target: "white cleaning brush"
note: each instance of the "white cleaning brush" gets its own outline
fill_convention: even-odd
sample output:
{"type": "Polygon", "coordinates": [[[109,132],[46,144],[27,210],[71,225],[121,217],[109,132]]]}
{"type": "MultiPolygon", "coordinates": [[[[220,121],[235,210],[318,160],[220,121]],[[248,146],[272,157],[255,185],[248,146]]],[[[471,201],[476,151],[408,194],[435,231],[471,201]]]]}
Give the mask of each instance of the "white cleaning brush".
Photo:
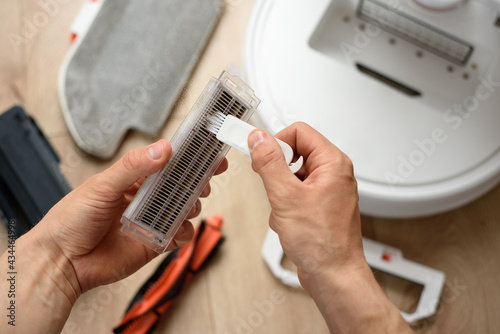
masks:
{"type": "MultiPolygon", "coordinates": [[[[237,149],[250,157],[250,154],[247,142],[249,134],[257,128],[231,115],[225,115],[220,112],[218,112],[208,118],[207,130],[215,134],[217,139],[237,149]]],[[[276,139],[281,147],[287,163],[291,171],[295,173],[300,169],[303,163],[303,159],[302,155],[294,164],[292,161],[294,153],[291,147],[286,143],[278,139],[276,139]]]]}

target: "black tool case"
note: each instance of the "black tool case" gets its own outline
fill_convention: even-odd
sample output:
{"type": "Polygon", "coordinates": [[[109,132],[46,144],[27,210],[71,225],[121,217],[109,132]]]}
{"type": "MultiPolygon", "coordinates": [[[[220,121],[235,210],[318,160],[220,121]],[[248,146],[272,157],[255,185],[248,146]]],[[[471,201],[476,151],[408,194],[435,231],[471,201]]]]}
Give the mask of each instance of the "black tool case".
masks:
{"type": "Polygon", "coordinates": [[[0,218],[6,225],[9,221],[13,222],[17,238],[23,234],[38,223],[54,204],[67,194],[71,189],[58,167],[59,158],[33,119],[20,106],[16,106],[0,115],[0,218]]]}

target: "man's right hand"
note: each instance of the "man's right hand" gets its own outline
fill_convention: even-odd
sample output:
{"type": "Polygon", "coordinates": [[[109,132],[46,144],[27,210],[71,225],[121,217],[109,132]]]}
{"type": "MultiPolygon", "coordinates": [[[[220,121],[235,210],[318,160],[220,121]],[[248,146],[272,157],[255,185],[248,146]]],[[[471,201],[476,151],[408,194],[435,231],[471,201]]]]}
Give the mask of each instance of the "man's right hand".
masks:
{"type": "Polygon", "coordinates": [[[305,123],[295,123],[275,136],[290,145],[298,156],[304,156],[304,165],[295,176],[289,169],[277,140],[267,132],[262,130],[254,130],[247,139],[251,153],[253,169],[261,176],[271,205],[270,226],[278,234],[285,254],[297,265],[299,279],[302,285],[315,301],[332,333],[413,333],[396,308],[386,297],[377,283],[365,259],[363,252],[357,190],[357,184],[350,159],[322,135],[305,123]]]}
{"type": "Polygon", "coordinates": [[[273,136],[263,130],[255,130],[249,137],[249,145],[251,152],[253,169],[261,176],[271,205],[270,226],[279,236],[285,253],[297,266],[301,283],[307,288],[308,277],[317,275],[324,269],[339,271],[366,265],[362,248],[360,221],[358,205],[357,184],[354,176],[352,163],[348,157],[322,135],[305,123],[296,123],[276,135],[276,137],[289,144],[299,156],[304,156],[304,165],[296,176],[291,172],[286,164],[282,151],[273,136]]]}

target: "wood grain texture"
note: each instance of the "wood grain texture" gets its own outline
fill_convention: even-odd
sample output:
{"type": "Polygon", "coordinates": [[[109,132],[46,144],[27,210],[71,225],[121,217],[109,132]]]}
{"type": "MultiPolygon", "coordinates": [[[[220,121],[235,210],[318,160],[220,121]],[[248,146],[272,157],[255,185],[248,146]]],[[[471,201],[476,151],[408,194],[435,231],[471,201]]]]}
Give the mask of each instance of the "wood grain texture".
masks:
{"type": "Polygon", "coordinates": [[[9,1],[1,2],[0,19],[0,51],[0,81],[0,110],[4,110],[15,104],[19,104],[23,100],[25,77],[25,68],[23,58],[24,58],[25,46],[22,42],[22,21],[23,7],[21,1],[9,1]]]}
{"type": "MultiPolygon", "coordinates": [[[[327,333],[327,328],[313,301],[303,291],[286,288],[270,274],[261,257],[260,250],[267,227],[269,207],[260,179],[252,172],[248,158],[232,150],[227,157],[230,163],[229,172],[212,179],[212,195],[203,201],[202,218],[217,213],[225,216],[224,232],[226,242],[207,267],[194,279],[155,329],[155,333],[327,333]]],[[[393,220],[362,217],[363,235],[401,249],[407,258],[444,271],[447,276],[446,287],[441,298],[437,315],[414,324],[417,333],[495,333],[500,326],[499,306],[500,302],[500,267],[497,259],[500,252],[500,189],[498,187],[478,200],[460,209],[436,216],[409,220],[393,220]]],[[[54,0],[50,1],[5,0],[0,3],[0,109],[4,110],[16,103],[21,103],[37,121],[61,157],[61,169],[72,186],[76,187],[89,177],[105,169],[130,149],[144,146],[157,139],[134,132],[129,133],[115,157],[107,162],[93,158],[76,147],[62,118],[56,87],[59,68],[70,46],[69,27],[83,1],[54,0]],[[12,36],[22,36],[21,42],[12,44],[12,36]],[[52,3],[50,11],[41,3],[52,3]]],[[[172,114],[158,137],[171,138],[210,78],[231,67],[236,68],[241,65],[243,40],[254,0],[228,0],[220,21],[202,57],[172,114]]],[[[164,254],[122,282],[97,288],[85,294],[77,301],[63,333],[109,333],[119,321],[130,299],[162,259],[164,254]]],[[[395,304],[404,308],[412,303],[406,286],[385,280],[385,289],[395,304]]],[[[4,246],[5,235],[3,231],[1,240],[4,246]]]]}

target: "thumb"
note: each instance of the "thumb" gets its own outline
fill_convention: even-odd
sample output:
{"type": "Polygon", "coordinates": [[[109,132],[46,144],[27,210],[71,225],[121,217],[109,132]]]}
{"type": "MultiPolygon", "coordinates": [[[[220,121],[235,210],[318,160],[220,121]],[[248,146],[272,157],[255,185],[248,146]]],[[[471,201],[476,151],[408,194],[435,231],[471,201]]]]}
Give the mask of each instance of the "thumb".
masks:
{"type": "Polygon", "coordinates": [[[118,194],[124,193],[126,190],[141,178],[154,173],[164,166],[171,156],[172,150],[171,146],[167,141],[162,139],[146,147],[129,151],[118,161],[112,166],[100,174],[102,177],[101,182],[109,186],[118,194]]]}
{"type": "Polygon", "coordinates": [[[268,192],[279,189],[293,181],[297,180],[293,173],[289,169],[286,163],[284,155],[280,146],[274,137],[266,131],[258,129],[251,132],[248,138],[248,144],[250,151],[252,162],[252,169],[259,174],[263,181],[265,187],[268,192]]]}

